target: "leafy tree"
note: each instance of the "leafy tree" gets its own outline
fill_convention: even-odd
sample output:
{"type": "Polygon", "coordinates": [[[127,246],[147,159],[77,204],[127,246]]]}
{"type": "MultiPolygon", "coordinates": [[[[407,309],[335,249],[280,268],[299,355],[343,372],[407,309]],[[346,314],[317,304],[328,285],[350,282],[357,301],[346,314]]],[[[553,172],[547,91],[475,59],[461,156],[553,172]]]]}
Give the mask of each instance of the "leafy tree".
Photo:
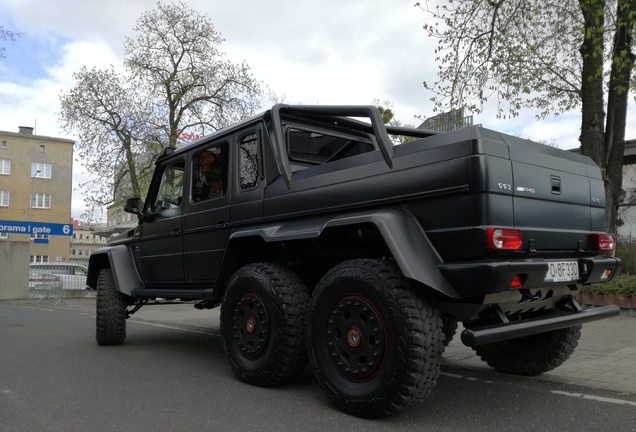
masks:
{"type": "MultiPolygon", "coordinates": [[[[0,40],[12,42],[12,43],[16,41],[19,36],[20,38],[21,34],[22,33],[18,33],[5,29],[5,27],[4,26],[0,26],[0,40]]],[[[5,57],[4,52],[7,50],[2,46],[0,46],[0,60],[4,59],[5,57]]]]}
{"type": "Polygon", "coordinates": [[[577,2],[557,0],[451,0],[435,7],[431,0],[415,5],[434,17],[435,23],[423,26],[430,37],[437,38],[436,60],[439,64],[438,80],[432,84],[424,83],[425,88],[434,92],[433,100],[437,110],[461,107],[473,112],[480,112],[488,99],[497,97],[499,117],[516,116],[522,108],[539,108],[539,117],[581,109],[582,116],[580,140],[582,153],[591,157],[602,168],[606,195],[606,226],[611,233],[616,230],[617,209],[621,198],[623,157],[628,99],[634,88],[634,29],[636,21],[636,0],[581,0],[577,2]]]}
{"type": "MultiPolygon", "coordinates": [[[[399,127],[414,128],[415,126],[411,124],[405,124],[395,118],[394,111],[394,102],[387,100],[381,102],[378,98],[372,100],[372,104],[377,107],[381,114],[383,118],[384,124],[390,126],[399,127]]],[[[403,135],[391,135],[391,139],[392,139],[394,143],[401,144],[407,143],[415,140],[417,138],[403,135]]]]}
{"type": "Polygon", "coordinates": [[[61,95],[61,125],[68,133],[78,133],[77,151],[79,157],[93,177],[91,181],[80,185],[89,209],[121,203],[125,196],[140,196],[147,187],[153,167],[155,154],[164,146],[177,147],[179,131],[187,130],[201,135],[221,128],[253,114],[259,108],[260,86],[251,75],[247,63],[235,64],[225,58],[220,49],[223,40],[207,16],[192,10],[182,3],[167,5],[157,3],[157,9],[142,14],[135,28],[136,38],[126,38],[122,73],[112,66],[108,69],[85,68],[74,74],[76,86],[61,95]]]}

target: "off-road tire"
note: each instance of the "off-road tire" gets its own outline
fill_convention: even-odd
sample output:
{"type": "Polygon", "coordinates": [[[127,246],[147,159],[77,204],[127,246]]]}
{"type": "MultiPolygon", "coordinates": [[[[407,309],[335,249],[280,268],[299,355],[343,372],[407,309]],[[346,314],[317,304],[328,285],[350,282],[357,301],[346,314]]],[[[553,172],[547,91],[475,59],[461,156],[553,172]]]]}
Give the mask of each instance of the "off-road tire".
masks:
{"type": "Polygon", "coordinates": [[[535,376],[551,370],[559,366],[568,359],[576,347],[581,334],[581,325],[571,327],[490,344],[473,347],[478,356],[490,366],[500,372],[511,374],[527,376],[535,376]]]}
{"type": "Polygon", "coordinates": [[[310,303],[307,340],[310,362],[316,377],[324,393],[343,411],[360,417],[375,418],[391,415],[428,395],[439,377],[444,338],[441,316],[421,287],[413,287],[401,274],[395,265],[378,260],[360,259],[341,263],[328,271],[317,286],[310,303]]]}
{"type": "Polygon", "coordinates": [[[457,331],[458,325],[457,321],[453,317],[444,316],[442,318],[444,338],[444,346],[448,346],[452,340],[457,331]]]}
{"type": "Polygon", "coordinates": [[[255,263],[244,266],[233,275],[228,284],[221,306],[221,332],[227,357],[232,368],[238,378],[247,383],[258,386],[272,386],[288,382],[300,373],[307,366],[307,359],[305,338],[306,316],[310,298],[309,291],[297,275],[282,265],[263,263],[255,263]]]}
{"type": "Polygon", "coordinates": [[[111,269],[104,269],[100,271],[97,282],[96,305],[96,339],[99,345],[118,345],[123,343],[126,337],[126,319],[127,297],[117,290],[114,282],[111,269]]]}

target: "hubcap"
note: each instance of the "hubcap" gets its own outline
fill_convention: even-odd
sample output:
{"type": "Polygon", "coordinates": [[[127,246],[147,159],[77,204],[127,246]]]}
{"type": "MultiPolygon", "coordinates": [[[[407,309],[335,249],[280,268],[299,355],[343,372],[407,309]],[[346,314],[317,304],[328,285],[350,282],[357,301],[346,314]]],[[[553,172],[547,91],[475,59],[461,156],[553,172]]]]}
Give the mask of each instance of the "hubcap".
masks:
{"type": "Polygon", "coordinates": [[[367,300],[358,296],[350,296],[342,299],[332,308],[328,320],[326,331],[328,349],[331,361],[338,371],[348,379],[355,381],[365,381],[374,377],[383,365],[386,351],[386,332],[382,318],[372,304],[367,300]]]}
{"type": "Polygon", "coordinates": [[[254,293],[246,293],[238,300],[233,316],[233,335],[235,342],[242,353],[247,357],[251,359],[255,359],[261,356],[267,348],[269,340],[269,320],[266,308],[259,296],[254,293]]]}

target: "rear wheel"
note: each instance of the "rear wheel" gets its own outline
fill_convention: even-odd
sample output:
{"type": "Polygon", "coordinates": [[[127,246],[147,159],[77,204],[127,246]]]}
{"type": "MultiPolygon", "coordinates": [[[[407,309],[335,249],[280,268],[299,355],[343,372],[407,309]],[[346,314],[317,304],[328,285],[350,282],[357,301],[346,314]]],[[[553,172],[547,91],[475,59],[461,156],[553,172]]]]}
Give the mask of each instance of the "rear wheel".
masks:
{"type": "Polygon", "coordinates": [[[104,269],[100,271],[97,282],[96,307],[96,339],[99,345],[115,345],[122,344],[126,337],[126,321],[127,297],[118,291],[115,285],[111,269],[104,269]]]}
{"type": "Polygon", "coordinates": [[[571,327],[533,335],[475,347],[473,348],[479,357],[489,365],[498,371],[510,374],[532,376],[547,372],[559,366],[568,359],[576,347],[581,333],[581,325],[571,327]]]}
{"type": "Polygon", "coordinates": [[[434,386],[439,375],[444,338],[439,314],[421,290],[413,288],[394,266],[381,261],[364,259],[345,262],[331,269],[319,283],[310,304],[308,331],[309,357],[315,374],[324,392],[341,410],[357,416],[370,418],[391,415],[428,394],[434,386]]]}
{"type": "Polygon", "coordinates": [[[227,357],[234,372],[240,379],[250,384],[260,386],[271,386],[289,381],[305,368],[307,363],[305,337],[306,313],[310,297],[307,289],[299,277],[285,267],[276,264],[256,263],[244,266],[233,275],[228,285],[221,307],[221,331],[227,357]]]}
{"type": "Polygon", "coordinates": [[[447,346],[449,345],[457,331],[458,325],[457,321],[454,318],[447,316],[442,317],[444,340],[444,345],[447,346]]]}

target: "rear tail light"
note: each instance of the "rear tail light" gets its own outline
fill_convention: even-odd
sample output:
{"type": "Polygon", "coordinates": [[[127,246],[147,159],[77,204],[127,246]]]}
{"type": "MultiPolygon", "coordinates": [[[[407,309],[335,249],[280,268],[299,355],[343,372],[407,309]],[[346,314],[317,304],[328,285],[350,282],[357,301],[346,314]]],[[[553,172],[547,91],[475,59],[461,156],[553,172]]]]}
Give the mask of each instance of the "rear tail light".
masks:
{"type": "Polygon", "coordinates": [[[616,243],[615,238],[613,234],[605,233],[595,233],[590,236],[590,245],[591,249],[601,251],[612,251],[616,248],[616,243]]]}
{"type": "Polygon", "coordinates": [[[522,238],[520,230],[515,229],[487,227],[486,230],[486,245],[488,249],[495,250],[517,250],[521,248],[522,238]]]}
{"type": "Polygon", "coordinates": [[[509,289],[521,288],[522,287],[524,282],[524,278],[523,275],[517,274],[519,275],[515,275],[511,282],[509,289]]]}

